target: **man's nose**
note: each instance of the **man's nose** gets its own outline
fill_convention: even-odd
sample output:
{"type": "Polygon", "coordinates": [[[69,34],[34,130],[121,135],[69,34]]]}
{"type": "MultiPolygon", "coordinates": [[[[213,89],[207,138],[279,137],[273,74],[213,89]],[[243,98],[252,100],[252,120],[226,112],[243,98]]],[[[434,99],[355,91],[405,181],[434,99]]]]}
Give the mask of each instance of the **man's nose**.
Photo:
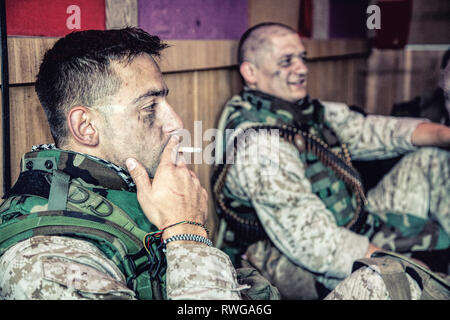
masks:
{"type": "Polygon", "coordinates": [[[163,132],[167,134],[171,134],[174,132],[183,128],[183,123],[181,119],[175,111],[170,105],[171,104],[167,104],[164,109],[162,117],[163,125],[163,132]]]}
{"type": "Polygon", "coordinates": [[[308,68],[307,68],[305,60],[302,58],[296,58],[294,64],[295,62],[294,69],[296,73],[302,73],[307,74],[308,72],[308,68]]]}

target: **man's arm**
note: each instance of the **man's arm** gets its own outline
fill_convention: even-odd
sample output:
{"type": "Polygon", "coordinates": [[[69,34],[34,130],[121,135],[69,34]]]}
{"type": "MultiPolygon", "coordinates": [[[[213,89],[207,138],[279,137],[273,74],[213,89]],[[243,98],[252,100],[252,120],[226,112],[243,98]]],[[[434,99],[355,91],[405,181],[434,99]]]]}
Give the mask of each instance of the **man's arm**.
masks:
{"type": "Polygon", "coordinates": [[[434,123],[428,123],[424,122],[419,124],[413,132],[411,138],[412,144],[419,147],[426,146],[431,146],[444,148],[449,149],[450,147],[450,127],[434,123]]]}
{"type": "MultiPolygon", "coordinates": [[[[363,116],[361,113],[350,110],[346,104],[331,102],[322,102],[325,106],[325,118],[336,133],[342,143],[347,143],[353,160],[371,160],[395,157],[408,152],[417,150],[419,144],[415,144],[412,137],[414,132],[421,126],[429,121],[426,119],[372,115],[363,116]]],[[[423,135],[419,128],[418,135],[420,139],[423,135]]]]}

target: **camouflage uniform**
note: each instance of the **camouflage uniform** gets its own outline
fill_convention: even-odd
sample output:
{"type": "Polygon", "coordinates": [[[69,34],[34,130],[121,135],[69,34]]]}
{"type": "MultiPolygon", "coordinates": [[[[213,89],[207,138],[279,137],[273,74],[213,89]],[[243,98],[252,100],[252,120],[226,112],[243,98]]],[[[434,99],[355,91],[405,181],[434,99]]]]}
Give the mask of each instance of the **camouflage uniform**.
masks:
{"type": "Polygon", "coordinates": [[[389,251],[380,250],[372,254],[371,258],[360,259],[354,263],[352,274],[338,285],[325,299],[328,300],[450,300],[450,276],[442,273],[435,273],[414,261],[402,255],[389,251]]]}
{"type": "MultiPolygon", "coordinates": [[[[0,259],[0,298],[5,299],[17,299],[21,300],[38,299],[50,299],[54,300],[67,299],[135,299],[135,293],[127,287],[123,274],[98,248],[88,242],[72,238],[53,236],[36,236],[17,244],[7,251],[0,259]]],[[[239,299],[239,292],[243,287],[239,288],[236,281],[236,273],[227,256],[218,249],[191,244],[175,244],[168,248],[166,253],[168,265],[167,278],[167,295],[169,299],[239,299]]]]}
{"type": "MultiPolygon", "coordinates": [[[[346,279],[338,284],[336,288],[324,299],[326,300],[391,300],[391,298],[384,282],[376,266],[372,266],[359,269],[354,272],[346,279]]],[[[408,274],[406,274],[411,294],[411,300],[418,300],[421,295],[421,290],[417,282],[408,274]]]]}
{"type": "MultiPolygon", "coordinates": [[[[225,184],[229,191],[238,199],[250,203],[255,210],[267,236],[278,250],[289,259],[282,263],[290,267],[297,265],[312,273],[316,279],[330,289],[335,288],[338,283],[351,274],[353,261],[365,256],[369,243],[368,236],[356,233],[336,224],[336,218],[326,207],[321,199],[311,191],[311,184],[305,173],[305,166],[299,159],[299,152],[293,144],[280,139],[277,153],[272,150],[264,137],[255,135],[248,137],[243,147],[238,149],[235,162],[229,169],[225,184]],[[248,155],[258,155],[257,162],[248,161],[248,155]]],[[[389,219],[400,219],[404,225],[413,225],[414,218],[427,219],[431,218],[439,221],[445,240],[443,245],[448,247],[448,235],[450,231],[450,200],[448,196],[450,189],[450,182],[447,178],[450,174],[450,153],[434,148],[417,148],[411,144],[411,136],[416,127],[423,119],[383,117],[374,115],[365,116],[351,110],[343,103],[322,102],[325,108],[325,118],[337,135],[340,141],[347,144],[352,158],[365,160],[386,158],[405,153],[409,153],[395,169],[375,188],[368,193],[368,211],[379,216],[369,215],[369,219],[380,219],[386,222],[389,211],[389,219]]],[[[392,250],[403,243],[394,241],[399,235],[384,237],[382,231],[371,240],[377,245],[392,250]]],[[[272,257],[271,250],[256,253],[263,245],[257,243],[248,248],[247,253],[252,252],[252,257],[259,257],[252,261],[253,266],[272,257]]],[[[239,96],[234,96],[226,105],[224,113],[229,112],[227,108],[241,107],[248,110],[252,107],[239,96]]],[[[290,271],[283,280],[282,271],[277,280],[288,284],[293,275],[290,271]]],[[[423,243],[416,244],[416,249],[430,245],[431,238],[423,238],[423,243]]],[[[224,147],[219,143],[215,148],[220,150],[224,147]]],[[[271,263],[273,269],[280,260],[271,263]]],[[[248,117],[247,122],[256,121],[248,117]]],[[[276,123],[273,118],[266,121],[276,123]]],[[[433,239],[435,245],[439,240],[433,239]]]]}
{"type": "MultiPolygon", "coordinates": [[[[73,237],[54,235],[39,235],[30,233],[28,238],[9,247],[0,257],[0,298],[5,299],[136,299],[136,294],[127,285],[124,275],[113,261],[91,241],[86,241],[75,233],[73,237]]],[[[194,244],[175,244],[168,247],[166,252],[167,270],[165,274],[167,299],[240,299],[240,291],[249,287],[238,285],[236,272],[227,255],[217,249],[194,244]]],[[[72,180],[103,194],[113,202],[124,207],[140,228],[151,228],[138,204],[132,180],[125,170],[101,159],[78,153],[52,149],[28,153],[26,157],[38,157],[43,153],[52,153],[58,160],[58,169],[63,170],[71,175],[72,180]]],[[[46,198],[28,197],[14,197],[4,203],[2,209],[2,223],[7,224],[11,218],[6,213],[26,215],[49,210],[46,198]]],[[[27,165],[23,163],[22,170],[27,165]]]]}

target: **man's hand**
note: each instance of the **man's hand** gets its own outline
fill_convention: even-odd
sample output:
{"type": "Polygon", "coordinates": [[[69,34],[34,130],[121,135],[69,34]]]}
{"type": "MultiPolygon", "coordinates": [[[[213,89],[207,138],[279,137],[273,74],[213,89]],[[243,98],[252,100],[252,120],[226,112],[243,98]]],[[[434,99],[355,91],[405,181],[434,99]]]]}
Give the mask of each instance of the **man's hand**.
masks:
{"type": "Polygon", "coordinates": [[[374,245],[375,244],[369,243],[369,246],[367,250],[366,254],[364,258],[371,258],[371,255],[375,252],[381,250],[383,250],[379,247],[374,245]]]}
{"type": "Polygon", "coordinates": [[[434,123],[423,122],[418,125],[413,133],[411,138],[411,142],[416,146],[432,146],[450,149],[450,127],[434,123]]]}
{"type": "MultiPolygon", "coordinates": [[[[155,173],[153,181],[151,181],[144,167],[134,159],[127,159],[126,163],[131,176],[136,184],[137,190],[137,198],[146,216],[150,222],[160,229],[169,225],[183,221],[193,221],[204,224],[207,218],[207,200],[208,196],[206,191],[201,185],[195,173],[189,170],[186,165],[183,157],[175,157],[179,140],[172,136],[162,154],[160,163],[155,173]],[[178,159],[176,163],[173,159],[178,159]]],[[[167,238],[174,234],[186,233],[195,234],[206,236],[205,230],[198,226],[183,224],[167,229],[163,234],[163,238],[167,238]]]]}

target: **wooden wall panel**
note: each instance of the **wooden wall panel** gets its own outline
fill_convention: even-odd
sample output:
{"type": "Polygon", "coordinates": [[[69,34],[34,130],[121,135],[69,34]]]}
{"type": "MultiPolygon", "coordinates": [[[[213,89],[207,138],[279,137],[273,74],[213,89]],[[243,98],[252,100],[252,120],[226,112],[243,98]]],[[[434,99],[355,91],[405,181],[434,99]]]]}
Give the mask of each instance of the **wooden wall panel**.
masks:
{"type": "Polygon", "coordinates": [[[410,100],[415,97],[421,95],[428,90],[434,89],[438,84],[439,73],[441,60],[445,50],[412,50],[407,48],[406,50],[374,50],[368,62],[366,94],[367,99],[365,104],[366,112],[386,115],[390,114],[394,103],[410,100]]]}
{"type": "Polygon", "coordinates": [[[237,63],[237,59],[236,55],[238,42],[237,40],[173,40],[171,41],[167,41],[170,47],[165,50],[160,64],[162,72],[177,72],[189,70],[190,71],[195,70],[219,68],[227,67],[237,63]]]}
{"type": "Polygon", "coordinates": [[[301,39],[306,49],[308,58],[315,59],[320,59],[337,58],[341,59],[344,57],[351,57],[355,58],[355,56],[367,56],[370,50],[369,45],[367,41],[363,40],[345,39],[347,40],[337,39],[322,40],[318,39],[301,39]]]}
{"type": "Polygon", "coordinates": [[[169,89],[168,101],[181,118],[186,129],[192,132],[197,106],[195,94],[196,95],[196,72],[187,72],[185,73],[164,74],[164,79],[169,89]]]}
{"type": "Polygon", "coordinates": [[[8,48],[9,70],[9,80],[10,84],[15,84],[34,83],[42,59],[46,51],[51,48],[58,38],[43,38],[21,37],[8,37],[8,48]]]}
{"type": "MultiPolygon", "coordinates": [[[[167,41],[170,47],[163,51],[161,59],[159,63],[163,72],[178,72],[208,69],[227,68],[237,64],[237,59],[236,55],[238,43],[238,40],[211,40],[207,41],[197,40],[175,40],[171,41],[167,41]]],[[[43,55],[57,40],[57,38],[8,37],[8,44],[10,75],[10,84],[34,83],[43,55]]],[[[369,49],[366,41],[360,40],[313,40],[303,39],[309,58],[316,59],[326,59],[326,58],[358,55],[367,53],[369,49]]]]}
{"type": "MultiPolygon", "coordinates": [[[[163,51],[161,59],[159,63],[163,72],[177,72],[228,67],[237,63],[237,58],[235,53],[237,50],[237,40],[212,40],[208,41],[196,40],[175,40],[166,42],[170,47],[163,51]]],[[[10,84],[17,84],[32,83],[35,81],[41,61],[46,51],[51,48],[58,38],[13,37],[8,37],[8,45],[10,84]]]]}
{"type": "Polygon", "coordinates": [[[249,27],[250,27],[259,23],[268,21],[275,22],[283,23],[292,27],[297,30],[299,25],[300,7],[300,0],[279,0],[275,1],[271,0],[248,0],[249,22],[249,27]]]}
{"type": "Polygon", "coordinates": [[[307,64],[309,70],[308,83],[308,92],[312,98],[318,98],[325,101],[334,101],[343,102],[352,105],[357,105],[364,108],[365,100],[365,88],[366,62],[366,58],[344,58],[337,60],[325,60],[309,62],[307,64]]]}
{"type": "Polygon", "coordinates": [[[23,154],[29,151],[33,145],[45,143],[53,143],[47,121],[43,110],[34,91],[34,86],[10,87],[10,122],[11,130],[10,134],[11,146],[11,174],[12,184],[16,181],[20,171],[20,160],[23,154]]]}

